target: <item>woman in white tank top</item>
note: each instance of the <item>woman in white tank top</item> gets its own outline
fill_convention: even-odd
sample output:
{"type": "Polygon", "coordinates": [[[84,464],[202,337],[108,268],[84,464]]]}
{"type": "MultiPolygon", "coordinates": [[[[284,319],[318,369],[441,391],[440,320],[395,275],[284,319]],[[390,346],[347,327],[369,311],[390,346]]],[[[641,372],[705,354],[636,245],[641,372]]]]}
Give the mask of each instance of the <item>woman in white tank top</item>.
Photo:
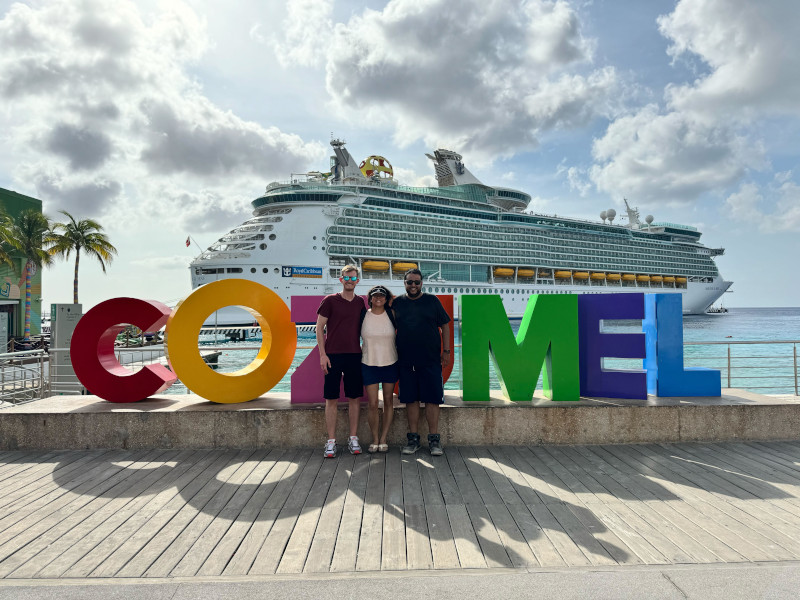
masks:
{"type": "Polygon", "coordinates": [[[398,377],[397,364],[397,352],[395,344],[395,326],[388,305],[393,297],[390,291],[382,286],[375,286],[368,293],[370,310],[365,313],[361,328],[362,346],[362,372],[368,404],[368,422],[372,435],[372,442],[368,448],[369,452],[388,452],[387,437],[394,413],[393,394],[398,377]],[[378,394],[378,386],[382,387],[384,404],[383,413],[383,422],[379,433],[378,394]]]}

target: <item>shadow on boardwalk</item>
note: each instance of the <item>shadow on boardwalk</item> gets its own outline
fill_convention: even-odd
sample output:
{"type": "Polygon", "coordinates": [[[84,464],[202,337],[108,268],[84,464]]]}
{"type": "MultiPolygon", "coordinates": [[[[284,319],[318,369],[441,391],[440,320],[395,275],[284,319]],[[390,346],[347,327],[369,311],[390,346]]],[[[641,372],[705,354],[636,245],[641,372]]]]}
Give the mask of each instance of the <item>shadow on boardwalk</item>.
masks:
{"type": "Polygon", "coordinates": [[[9,452],[0,454],[0,479],[5,495],[0,511],[0,577],[150,577],[422,569],[700,563],[800,559],[800,446],[793,443],[747,444],[520,447],[449,447],[442,457],[431,458],[425,450],[408,458],[395,449],[385,455],[345,455],[326,461],[318,450],[9,452]]]}

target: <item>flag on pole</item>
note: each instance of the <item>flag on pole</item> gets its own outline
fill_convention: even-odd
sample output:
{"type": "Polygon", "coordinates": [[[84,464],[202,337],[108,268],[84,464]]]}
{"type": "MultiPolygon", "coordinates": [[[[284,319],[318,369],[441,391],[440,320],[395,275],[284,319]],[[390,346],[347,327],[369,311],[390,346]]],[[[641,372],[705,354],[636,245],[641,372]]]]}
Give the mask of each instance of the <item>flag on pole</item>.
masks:
{"type": "Polygon", "coordinates": [[[187,236],[186,243],[186,247],[189,247],[190,245],[190,236],[187,236]]]}

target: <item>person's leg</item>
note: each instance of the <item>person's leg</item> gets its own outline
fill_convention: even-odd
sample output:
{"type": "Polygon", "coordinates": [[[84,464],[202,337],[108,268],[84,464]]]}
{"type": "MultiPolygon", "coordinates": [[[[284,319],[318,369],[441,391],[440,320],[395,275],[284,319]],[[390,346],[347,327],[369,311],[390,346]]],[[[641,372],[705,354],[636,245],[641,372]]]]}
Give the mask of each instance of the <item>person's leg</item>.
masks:
{"type": "Polygon", "coordinates": [[[406,404],[406,409],[408,424],[408,429],[410,433],[418,433],[418,428],[420,411],[420,407],[418,402],[414,402],[406,404]]]}
{"type": "MultiPolygon", "coordinates": [[[[395,384],[394,382],[390,383],[383,383],[382,388],[384,405],[383,408],[383,420],[380,438],[380,444],[387,444],[388,432],[392,423],[394,411],[393,402],[393,395],[395,384]]],[[[377,385],[376,387],[375,393],[376,397],[376,418],[377,416],[377,385]]]]}
{"type": "Polygon", "coordinates": [[[378,397],[378,391],[380,384],[370,384],[365,386],[365,389],[368,402],[368,423],[372,436],[371,444],[379,444],[379,426],[378,397]]]}
{"type": "Polygon", "coordinates": [[[438,428],[439,422],[440,406],[436,404],[426,404],[425,413],[429,431],[430,434],[439,434],[438,428]]]}
{"type": "Polygon", "coordinates": [[[418,433],[419,415],[419,385],[417,373],[412,367],[401,365],[399,369],[400,379],[400,401],[405,405],[408,424],[407,443],[402,450],[402,454],[414,454],[420,447],[420,437],[418,433]]]}
{"type": "Polygon", "coordinates": [[[338,399],[334,400],[326,399],[325,410],[325,417],[328,440],[335,439],[336,435],[336,425],[338,410],[338,399]]]}
{"type": "Polygon", "coordinates": [[[340,356],[335,354],[328,355],[332,364],[324,378],[324,388],[323,392],[325,400],[325,420],[328,440],[334,440],[336,436],[336,427],[338,408],[338,400],[342,374],[340,356]]]}
{"type": "Polygon", "coordinates": [[[358,398],[348,398],[349,408],[349,417],[350,437],[357,436],[358,424],[360,412],[360,397],[358,398]]]}

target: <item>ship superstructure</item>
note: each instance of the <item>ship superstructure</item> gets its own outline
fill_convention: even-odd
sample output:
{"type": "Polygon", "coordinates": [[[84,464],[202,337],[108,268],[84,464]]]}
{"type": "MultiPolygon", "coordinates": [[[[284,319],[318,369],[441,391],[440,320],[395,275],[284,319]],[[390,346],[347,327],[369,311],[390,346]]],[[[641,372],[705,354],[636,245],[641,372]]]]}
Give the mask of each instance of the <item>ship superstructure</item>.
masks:
{"type": "MultiPolygon", "coordinates": [[[[191,263],[192,288],[227,276],[251,279],[271,288],[289,303],[291,296],[327,294],[340,290],[339,271],[344,264],[357,264],[362,272],[361,292],[380,282],[397,294],[404,293],[402,279],[406,270],[414,265],[422,271],[428,293],[501,295],[509,317],[521,317],[530,294],[645,292],[682,293],[684,313],[701,314],[732,285],[721,276],[713,259],[725,251],[700,244],[701,233],[691,226],[655,222],[649,214],[642,224],[638,211],[625,201],[628,224],[614,224],[615,210],[601,212],[601,223],[525,212],[532,197],[518,190],[485,185],[467,169],[460,154],[443,148],[426,155],[433,161],[438,187],[411,187],[398,185],[393,179],[391,165],[382,157],[372,156],[358,165],[340,140],[333,140],[330,171],[293,175],[288,183],[270,183],[263,195],[253,200],[254,216],[218,240],[191,263]]],[[[239,309],[227,308],[219,312],[215,321],[220,325],[250,324],[249,315],[239,309]]]]}

